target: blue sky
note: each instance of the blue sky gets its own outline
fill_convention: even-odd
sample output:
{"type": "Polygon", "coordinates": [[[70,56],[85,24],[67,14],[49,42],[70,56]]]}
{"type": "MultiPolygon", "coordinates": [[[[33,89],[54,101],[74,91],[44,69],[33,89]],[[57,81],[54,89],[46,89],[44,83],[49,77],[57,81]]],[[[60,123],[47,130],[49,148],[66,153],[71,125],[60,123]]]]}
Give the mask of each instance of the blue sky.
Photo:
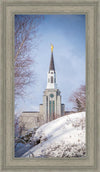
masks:
{"type": "Polygon", "coordinates": [[[36,75],[35,84],[30,87],[26,89],[26,93],[24,99],[20,100],[20,102],[17,108],[17,110],[22,111],[30,111],[39,110],[39,104],[43,103],[42,97],[43,99],[43,92],[46,88],[47,84],[47,73],[49,69],[50,60],[51,56],[51,42],[54,46],[54,50],[53,51],[55,66],[56,71],[57,75],[57,82],[58,88],[61,92],[62,98],[62,103],[64,103],[66,108],[66,110],[71,110],[73,105],[72,104],[69,100],[70,95],[78,88],[79,88],[81,84],[85,84],[85,52],[85,15],[45,15],[44,19],[41,23],[38,30],[38,34],[41,34],[40,39],[38,47],[38,49],[30,51],[31,55],[35,53],[35,59],[34,57],[35,62],[36,63],[32,64],[32,68],[34,71],[36,75]]]}

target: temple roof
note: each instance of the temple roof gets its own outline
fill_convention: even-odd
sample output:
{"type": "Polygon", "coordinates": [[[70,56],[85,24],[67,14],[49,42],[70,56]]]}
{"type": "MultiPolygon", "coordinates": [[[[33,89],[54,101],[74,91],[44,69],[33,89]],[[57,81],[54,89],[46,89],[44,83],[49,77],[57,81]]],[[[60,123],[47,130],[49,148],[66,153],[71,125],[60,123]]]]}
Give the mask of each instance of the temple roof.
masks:
{"type": "Polygon", "coordinates": [[[55,73],[55,67],[54,63],[53,52],[51,52],[51,58],[50,62],[49,71],[50,73],[50,70],[54,70],[55,73]]]}

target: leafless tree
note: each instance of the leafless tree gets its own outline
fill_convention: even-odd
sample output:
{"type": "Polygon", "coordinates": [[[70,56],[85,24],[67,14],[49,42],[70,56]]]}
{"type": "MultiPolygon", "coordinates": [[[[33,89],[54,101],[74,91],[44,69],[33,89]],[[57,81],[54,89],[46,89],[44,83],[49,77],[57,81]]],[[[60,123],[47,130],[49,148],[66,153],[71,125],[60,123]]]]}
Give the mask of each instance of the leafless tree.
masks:
{"type": "Polygon", "coordinates": [[[25,126],[26,126],[26,122],[22,121],[19,120],[19,129],[18,127],[19,130],[18,131],[19,137],[22,136],[23,132],[24,134],[26,130],[27,133],[27,130],[25,126]]]}
{"type": "Polygon", "coordinates": [[[39,40],[38,29],[41,22],[43,18],[43,16],[39,15],[15,15],[15,61],[14,65],[15,69],[15,91],[14,89],[15,95],[15,99],[24,95],[25,91],[25,87],[33,82],[34,84],[34,79],[35,81],[33,70],[31,69],[31,65],[34,64],[34,60],[33,50],[38,47],[39,40]]]}
{"type": "Polygon", "coordinates": [[[19,133],[19,124],[17,115],[15,115],[15,121],[14,119],[15,125],[14,123],[15,127],[15,137],[18,137],[19,133]]]}
{"type": "Polygon", "coordinates": [[[75,109],[77,111],[85,111],[86,109],[86,86],[85,85],[81,85],[79,89],[78,89],[70,96],[69,101],[71,101],[74,105],[73,109],[75,109]]]}

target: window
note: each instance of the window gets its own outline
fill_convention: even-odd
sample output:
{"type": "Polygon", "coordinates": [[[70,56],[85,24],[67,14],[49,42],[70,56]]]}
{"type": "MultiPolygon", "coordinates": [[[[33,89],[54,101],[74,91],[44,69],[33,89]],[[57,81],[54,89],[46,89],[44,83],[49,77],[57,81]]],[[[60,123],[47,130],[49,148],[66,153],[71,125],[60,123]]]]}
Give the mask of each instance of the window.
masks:
{"type": "Polygon", "coordinates": [[[53,83],[53,76],[51,76],[51,83],[53,83]]]}

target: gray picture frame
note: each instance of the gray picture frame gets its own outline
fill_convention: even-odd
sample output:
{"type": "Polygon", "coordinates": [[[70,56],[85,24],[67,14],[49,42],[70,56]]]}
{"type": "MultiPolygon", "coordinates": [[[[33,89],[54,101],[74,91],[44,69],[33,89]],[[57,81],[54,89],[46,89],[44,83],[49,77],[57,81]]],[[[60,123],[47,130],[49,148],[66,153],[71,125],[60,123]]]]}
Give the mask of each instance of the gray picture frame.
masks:
{"type": "Polygon", "coordinates": [[[1,57],[0,68],[0,102],[1,108],[0,117],[1,127],[0,131],[1,135],[0,144],[1,149],[0,164],[0,171],[23,171],[42,172],[47,171],[45,172],[55,171],[59,172],[64,171],[76,171],[100,172],[100,165],[99,161],[100,157],[100,123],[99,125],[100,117],[100,108],[99,104],[100,100],[100,71],[100,51],[99,47],[100,43],[100,1],[96,0],[50,0],[17,0],[0,0],[0,9],[1,13],[0,20],[0,53],[1,57]],[[14,15],[17,14],[86,14],[86,95],[87,99],[86,122],[86,138],[87,154],[85,158],[55,158],[51,159],[41,158],[36,159],[20,158],[14,158],[14,96],[13,92],[14,88],[14,55],[14,15]]]}

